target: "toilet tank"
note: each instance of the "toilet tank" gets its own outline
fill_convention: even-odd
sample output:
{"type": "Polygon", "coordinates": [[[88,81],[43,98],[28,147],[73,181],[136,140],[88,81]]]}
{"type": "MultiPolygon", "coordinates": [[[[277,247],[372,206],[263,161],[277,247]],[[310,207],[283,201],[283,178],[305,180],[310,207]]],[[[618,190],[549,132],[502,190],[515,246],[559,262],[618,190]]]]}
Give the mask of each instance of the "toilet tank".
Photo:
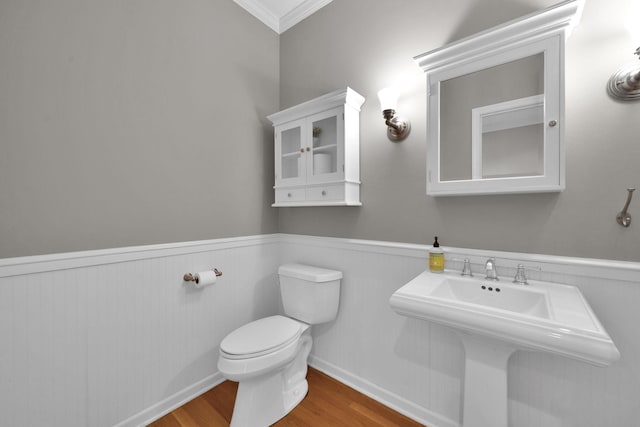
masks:
{"type": "Polygon", "coordinates": [[[328,322],[336,318],[338,309],[342,272],[338,271],[300,264],[286,264],[279,267],[278,273],[284,311],[286,315],[309,324],[316,324],[328,322]]]}

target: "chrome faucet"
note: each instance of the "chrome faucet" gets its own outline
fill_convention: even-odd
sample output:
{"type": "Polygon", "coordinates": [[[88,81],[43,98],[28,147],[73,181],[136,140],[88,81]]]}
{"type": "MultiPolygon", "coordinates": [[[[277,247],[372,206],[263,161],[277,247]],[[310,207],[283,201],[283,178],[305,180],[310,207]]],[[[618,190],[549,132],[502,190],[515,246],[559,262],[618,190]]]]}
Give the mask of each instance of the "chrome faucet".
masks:
{"type": "Polygon", "coordinates": [[[488,280],[498,281],[499,280],[496,266],[494,258],[491,258],[486,261],[485,266],[486,274],[485,279],[488,280]]]}

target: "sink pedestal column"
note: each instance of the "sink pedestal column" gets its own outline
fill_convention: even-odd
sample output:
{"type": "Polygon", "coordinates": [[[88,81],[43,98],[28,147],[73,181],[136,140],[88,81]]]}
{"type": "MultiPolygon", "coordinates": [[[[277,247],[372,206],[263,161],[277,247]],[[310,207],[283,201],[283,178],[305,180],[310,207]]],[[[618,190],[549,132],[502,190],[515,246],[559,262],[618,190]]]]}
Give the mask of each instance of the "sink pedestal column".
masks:
{"type": "Polygon", "coordinates": [[[507,372],[508,359],[516,348],[499,341],[462,332],[457,332],[463,343],[465,350],[465,372],[463,414],[463,427],[508,427],[507,372]]]}

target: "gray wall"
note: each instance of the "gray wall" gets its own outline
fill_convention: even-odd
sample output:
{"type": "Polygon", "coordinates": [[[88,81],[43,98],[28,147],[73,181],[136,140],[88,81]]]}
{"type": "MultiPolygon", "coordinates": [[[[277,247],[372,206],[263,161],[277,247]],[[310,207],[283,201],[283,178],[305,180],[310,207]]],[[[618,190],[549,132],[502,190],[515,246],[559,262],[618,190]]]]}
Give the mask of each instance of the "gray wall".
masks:
{"type": "Polygon", "coordinates": [[[231,1],[196,0],[185,2],[168,0],[102,1],[67,0],[44,2],[1,0],[0,15],[0,258],[17,256],[276,232],[277,214],[270,206],[272,200],[273,152],[271,127],[265,116],[279,109],[279,36],[231,1]]]}
{"type": "Polygon", "coordinates": [[[425,196],[426,130],[426,98],[425,77],[411,59],[416,55],[439,47],[449,42],[553,4],[556,0],[459,0],[454,6],[447,0],[406,0],[392,5],[381,0],[351,0],[333,2],[281,36],[280,53],[281,108],[285,108],[331,90],[349,85],[367,98],[361,114],[361,154],[362,208],[279,208],[279,228],[282,232],[430,244],[434,235],[438,235],[443,245],[462,247],[640,261],[640,197],[633,201],[630,210],[638,219],[626,230],[615,223],[615,216],[625,202],[627,187],[640,187],[640,103],[623,104],[609,99],[605,90],[607,79],[619,67],[636,60],[632,54],[634,49],[624,28],[625,9],[633,0],[587,0],[581,24],[567,42],[566,63],[566,111],[567,189],[564,193],[436,198],[425,196]],[[412,121],[412,134],[401,144],[393,144],[387,140],[376,94],[379,89],[391,85],[398,85],[402,92],[398,110],[412,121]]]}
{"type": "MultiPolygon", "coordinates": [[[[268,233],[274,231],[430,244],[437,233],[445,245],[465,247],[640,261],[640,222],[625,230],[614,221],[624,202],[627,187],[640,187],[639,103],[623,105],[606,97],[605,82],[617,68],[634,60],[623,24],[626,8],[633,0],[588,0],[582,21],[567,44],[567,190],[560,194],[516,195],[434,198],[425,195],[426,134],[424,77],[411,57],[551,4],[556,0],[458,0],[454,8],[447,0],[406,0],[392,6],[380,0],[335,1],[279,37],[231,1],[84,1],[32,2],[3,0],[0,11],[0,258],[48,253],[268,233]],[[362,208],[271,208],[273,177],[272,133],[265,115],[349,84],[367,98],[361,117],[361,150],[362,208]],[[375,93],[382,87],[394,84],[401,88],[400,111],[412,120],[413,132],[402,144],[388,142],[375,93]]],[[[640,215],[640,200],[636,194],[630,213],[640,215]]]]}

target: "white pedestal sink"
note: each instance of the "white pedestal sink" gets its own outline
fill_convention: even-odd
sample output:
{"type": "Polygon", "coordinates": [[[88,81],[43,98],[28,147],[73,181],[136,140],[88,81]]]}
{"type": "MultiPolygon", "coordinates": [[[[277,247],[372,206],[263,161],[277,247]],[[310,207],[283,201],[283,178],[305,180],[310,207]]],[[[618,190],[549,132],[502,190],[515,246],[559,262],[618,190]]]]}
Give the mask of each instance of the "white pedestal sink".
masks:
{"type": "Polygon", "coordinates": [[[578,289],[573,286],[537,281],[529,281],[529,285],[518,285],[501,281],[496,282],[460,276],[454,273],[435,274],[425,271],[394,293],[390,299],[390,305],[397,313],[430,321],[454,328],[464,344],[465,352],[465,374],[463,416],[463,427],[508,427],[507,396],[507,366],[510,355],[518,349],[545,351],[601,366],[606,366],[619,359],[620,355],[615,345],[578,289]]]}
{"type": "Polygon", "coordinates": [[[508,427],[507,394],[507,366],[509,357],[517,348],[497,341],[469,334],[459,333],[465,348],[465,377],[464,390],[463,423],[464,427],[508,427]]]}

